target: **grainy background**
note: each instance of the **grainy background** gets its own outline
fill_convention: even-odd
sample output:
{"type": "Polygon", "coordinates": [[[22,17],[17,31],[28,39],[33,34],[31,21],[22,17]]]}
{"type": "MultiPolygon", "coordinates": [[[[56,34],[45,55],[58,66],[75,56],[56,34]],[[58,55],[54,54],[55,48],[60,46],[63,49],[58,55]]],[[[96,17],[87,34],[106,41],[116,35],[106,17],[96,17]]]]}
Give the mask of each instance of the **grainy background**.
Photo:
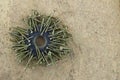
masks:
{"type": "Polygon", "coordinates": [[[120,0],[0,0],[0,54],[0,80],[120,80],[120,0]],[[74,55],[73,57],[69,57],[59,62],[55,65],[44,67],[39,66],[28,68],[26,72],[22,74],[22,71],[25,66],[17,63],[14,51],[11,50],[11,45],[9,32],[10,32],[12,27],[19,26],[24,27],[24,25],[22,21],[22,18],[26,17],[29,13],[30,14],[32,9],[35,9],[44,14],[52,14],[55,16],[59,17],[65,24],[69,26],[69,30],[70,30],[73,36],[74,44],[70,46],[72,47],[74,51],[74,55]]]}

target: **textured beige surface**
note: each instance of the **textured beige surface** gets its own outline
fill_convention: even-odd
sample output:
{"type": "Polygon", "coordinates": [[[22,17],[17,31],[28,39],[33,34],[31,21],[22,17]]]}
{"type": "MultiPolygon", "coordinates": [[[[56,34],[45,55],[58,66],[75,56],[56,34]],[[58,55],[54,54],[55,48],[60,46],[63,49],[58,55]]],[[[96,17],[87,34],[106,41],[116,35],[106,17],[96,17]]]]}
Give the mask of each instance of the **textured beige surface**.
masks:
{"type": "Polygon", "coordinates": [[[120,1],[118,0],[0,0],[0,54],[0,80],[20,80],[20,76],[22,75],[21,80],[120,80],[120,1]],[[22,18],[27,16],[31,11],[33,9],[35,9],[42,13],[47,14],[52,14],[55,16],[59,17],[65,24],[69,26],[69,30],[70,29],[73,36],[74,42],[74,44],[70,46],[72,47],[74,51],[74,57],[69,57],[59,62],[55,65],[44,67],[39,66],[30,68],[24,73],[22,73],[22,71],[24,67],[23,65],[17,63],[16,58],[14,52],[10,49],[11,45],[9,33],[12,27],[17,26],[24,26],[23,22],[21,20],[22,18]]]}

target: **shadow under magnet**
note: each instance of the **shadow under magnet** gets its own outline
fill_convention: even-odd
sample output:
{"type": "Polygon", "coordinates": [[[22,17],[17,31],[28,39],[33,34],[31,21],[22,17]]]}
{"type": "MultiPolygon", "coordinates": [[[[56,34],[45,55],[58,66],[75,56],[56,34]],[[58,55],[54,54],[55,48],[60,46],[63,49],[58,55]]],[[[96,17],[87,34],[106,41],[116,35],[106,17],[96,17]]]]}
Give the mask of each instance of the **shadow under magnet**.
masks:
{"type": "Polygon", "coordinates": [[[68,42],[70,39],[72,34],[68,33],[67,28],[59,19],[51,16],[41,15],[36,11],[34,11],[33,14],[24,19],[24,22],[28,24],[24,27],[26,28],[17,27],[13,28],[12,32],[11,32],[13,44],[13,48],[16,52],[17,57],[19,58],[21,62],[26,61],[28,65],[31,61],[35,61],[35,63],[40,64],[48,65],[53,63],[61,59],[62,59],[62,57],[70,53],[70,48],[68,46],[68,42]]]}

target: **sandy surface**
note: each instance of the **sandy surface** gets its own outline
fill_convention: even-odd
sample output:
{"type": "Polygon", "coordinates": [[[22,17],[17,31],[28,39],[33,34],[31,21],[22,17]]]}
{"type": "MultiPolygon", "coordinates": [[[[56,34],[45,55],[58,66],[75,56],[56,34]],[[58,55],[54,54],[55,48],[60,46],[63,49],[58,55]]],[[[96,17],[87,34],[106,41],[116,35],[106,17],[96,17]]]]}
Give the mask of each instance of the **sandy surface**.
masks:
{"type": "Polygon", "coordinates": [[[115,80],[120,80],[120,21],[120,0],[0,0],[0,54],[0,80],[115,80]],[[26,72],[22,74],[22,70],[23,70],[25,66],[17,63],[14,51],[11,50],[11,45],[9,32],[10,32],[12,27],[19,26],[23,27],[24,25],[21,19],[26,16],[30,13],[32,9],[35,9],[42,13],[47,14],[53,14],[58,17],[67,25],[68,25],[71,32],[73,36],[74,42],[74,43],[71,47],[74,51],[74,55],[73,57],[69,57],[59,62],[55,65],[44,67],[39,66],[28,68],[26,72]],[[20,78],[21,74],[22,75],[21,79],[20,78]]]}

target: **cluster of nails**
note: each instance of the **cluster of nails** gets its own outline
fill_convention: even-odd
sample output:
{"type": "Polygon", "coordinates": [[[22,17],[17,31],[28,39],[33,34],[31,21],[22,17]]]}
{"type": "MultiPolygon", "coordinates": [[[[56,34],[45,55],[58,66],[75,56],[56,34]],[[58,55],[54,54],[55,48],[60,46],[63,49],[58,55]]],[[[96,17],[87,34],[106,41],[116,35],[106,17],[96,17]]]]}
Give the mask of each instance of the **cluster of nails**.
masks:
{"type": "Polygon", "coordinates": [[[62,59],[62,57],[70,53],[71,50],[70,50],[68,46],[68,42],[71,37],[71,33],[70,35],[67,31],[67,27],[61,23],[59,19],[51,16],[41,15],[36,11],[34,11],[32,15],[28,16],[24,21],[26,24],[27,22],[26,27],[22,28],[23,27],[17,27],[13,28],[13,31],[11,32],[13,44],[13,48],[16,52],[16,54],[20,61],[21,62],[25,61],[27,66],[31,63],[29,62],[36,62],[36,64],[42,64],[47,65],[52,64],[61,59],[62,59]],[[44,38],[45,42],[43,47],[41,48],[35,41],[36,37],[37,37],[40,36],[44,38]]]}

